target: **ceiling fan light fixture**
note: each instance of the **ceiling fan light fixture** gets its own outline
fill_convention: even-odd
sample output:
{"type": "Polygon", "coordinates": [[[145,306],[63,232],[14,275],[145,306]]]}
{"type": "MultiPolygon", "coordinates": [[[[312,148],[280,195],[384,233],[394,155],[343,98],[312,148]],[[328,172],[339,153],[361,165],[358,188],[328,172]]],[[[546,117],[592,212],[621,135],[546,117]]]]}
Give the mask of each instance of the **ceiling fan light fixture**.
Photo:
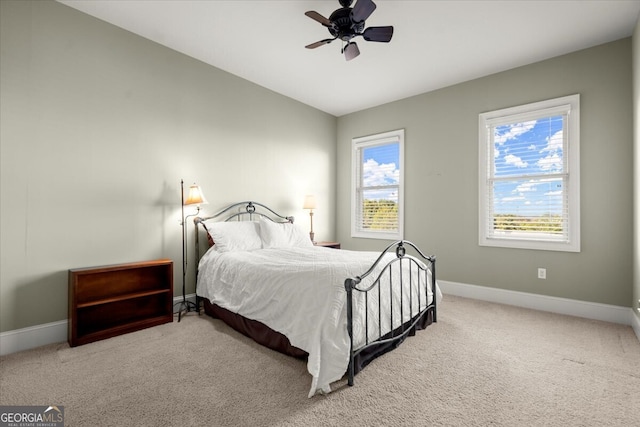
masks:
{"type": "Polygon", "coordinates": [[[346,60],[349,61],[357,57],[360,53],[359,49],[356,43],[354,42],[350,42],[348,43],[347,43],[343,50],[345,57],[346,60]]]}

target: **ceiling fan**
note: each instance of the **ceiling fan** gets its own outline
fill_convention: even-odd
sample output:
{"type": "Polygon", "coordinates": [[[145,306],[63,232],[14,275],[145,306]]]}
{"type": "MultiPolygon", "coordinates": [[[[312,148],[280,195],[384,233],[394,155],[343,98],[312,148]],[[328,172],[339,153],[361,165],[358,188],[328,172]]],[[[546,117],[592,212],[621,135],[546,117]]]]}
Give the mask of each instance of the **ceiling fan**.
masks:
{"type": "Polygon", "coordinates": [[[393,26],[371,27],[365,28],[365,21],[373,12],[376,8],[375,3],[371,0],[358,0],[353,8],[350,7],[354,0],[338,0],[342,7],[336,10],[330,15],[328,19],[315,11],[307,11],[305,15],[325,26],[333,38],[324,39],[306,46],[307,49],[313,49],[339,39],[346,43],[343,47],[341,51],[345,55],[345,59],[348,61],[358,56],[360,52],[356,43],[352,39],[357,36],[362,36],[366,41],[383,42],[389,42],[393,35],[393,26]]]}

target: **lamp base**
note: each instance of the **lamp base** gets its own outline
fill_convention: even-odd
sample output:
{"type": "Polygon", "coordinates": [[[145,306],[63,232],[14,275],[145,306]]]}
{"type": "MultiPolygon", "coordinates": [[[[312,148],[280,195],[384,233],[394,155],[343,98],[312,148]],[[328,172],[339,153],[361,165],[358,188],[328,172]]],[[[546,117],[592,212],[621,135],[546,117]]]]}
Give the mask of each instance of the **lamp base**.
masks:
{"type": "Polygon", "coordinates": [[[310,236],[310,240],[315,244],[314,236],[315,236],[314,232],[310,232],[309,234],[310,236]]]}
{"type": "Polygon", "coordinates": [[[173,305],[175,306],[179,306],[177,313],[178,313],[178,322],[180,322],[182,315],[183,311],[185,314],[192,311],[197,312],[199,315],[199,310],[197,304],[191,301],[186,300],[186,297],[184,300],[173,305]]]}

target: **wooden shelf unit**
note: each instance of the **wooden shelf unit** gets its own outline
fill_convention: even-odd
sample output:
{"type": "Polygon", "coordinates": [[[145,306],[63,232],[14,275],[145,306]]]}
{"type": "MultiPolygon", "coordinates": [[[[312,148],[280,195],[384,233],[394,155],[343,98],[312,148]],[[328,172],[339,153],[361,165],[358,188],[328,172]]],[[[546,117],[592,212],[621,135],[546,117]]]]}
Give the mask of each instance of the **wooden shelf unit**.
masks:
{"type": "Polygon", "coordinates": [[[158,260],[69,270],[69,314],[68,341],[72,347],[123,334],[173,321],[173,264],[172,260],[158,260]]]}

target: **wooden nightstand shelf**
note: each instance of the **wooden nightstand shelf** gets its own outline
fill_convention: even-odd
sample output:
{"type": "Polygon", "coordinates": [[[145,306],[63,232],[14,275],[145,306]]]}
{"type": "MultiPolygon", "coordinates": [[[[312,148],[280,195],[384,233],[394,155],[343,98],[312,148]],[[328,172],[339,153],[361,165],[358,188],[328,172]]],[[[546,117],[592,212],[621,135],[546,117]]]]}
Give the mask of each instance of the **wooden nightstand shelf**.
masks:
{"type": "Polygon", "coordinates": [[[172,305],[173,301],[173,264],[171,260],[157,260],[151,261],[69,270],[69,314],[68,341],[72,347],[173,321],[172,305]]]}
{"type": "Polygon", "coordinates": [[[330,248],[339,249],[341,248],[341,244],[338,242],[329,242],[323,241],[325,242],[314,242],[315,246],[327,247],[330,248]]]}

